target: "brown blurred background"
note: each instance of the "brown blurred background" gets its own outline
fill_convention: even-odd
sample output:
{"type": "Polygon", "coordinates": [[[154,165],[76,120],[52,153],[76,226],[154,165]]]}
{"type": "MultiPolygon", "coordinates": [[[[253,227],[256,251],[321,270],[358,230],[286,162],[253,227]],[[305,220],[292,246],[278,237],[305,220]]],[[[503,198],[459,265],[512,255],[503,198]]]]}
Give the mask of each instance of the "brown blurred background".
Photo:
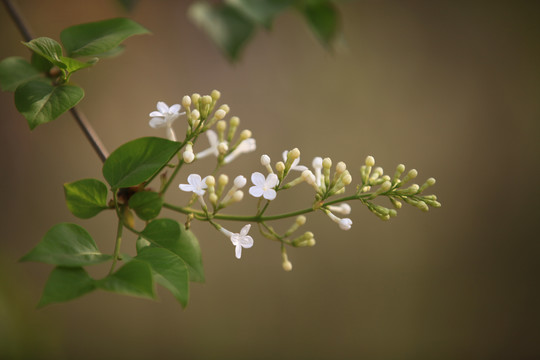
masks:
{"type": "MultiPolygon", "coordinates": [[[[0,252],[0,358],[57,359],[170,358],[201,359],[540,359],[539,221],[538,198],[540,114],[540,2],[530,1],[485,2],[423,1],[358,1],[342,3],[343,38],[335,55],[323,50],[296,12],[278,17],[271,32],[258,31],[238,64],[230,65],[206,36],[186,18],[187,1],[143,1],[128,15],[112,0],[88,1],[19,1],[19,6],[35,34],[59,39],[59,32],[69,25],[127,15],[153,31],[153,35],[128,39],[126,53],[72,77],[87,93],[80,105],[110,150],[136,137],[164,134],[148,127],[148,115],[158,100],[177,103],[183,95],[220,89],[223,100],[254,134],[259,149],[238,159],[226,172],[231,176],[260,171],[259,156],[267,152],[275,162],[283,150],[299,147],[306,166],[315,155],[345,161],[355,178],[366,154],[391,173],[399,162],[418,169],[420,182],[432,176],[438,180],[434,189],[444,206],[426,213],[407,206],[391,222],[382,222],[359,204],[353,204],[353,229],[345,233],[321,213],[310,216],[306,228],[316,233],[317,247],[288,251],[295,270],[288,274],[282,270],[278,246],[254,232],[255,246],[236,261],[229,240],[202,223],[193,225],[202,245],[207,283],[192,285],[190,304],[184,312],[169,293],[161,290],[159,303],[99,291],[68,303],[34,309],[52,266],[17,262],[56,222],[75,222],[87,228],[103,251],[112,252],[115,228],[112,215],[106,212],[87,222],[74,218],[65,207],[62,183],[89,177],[102,178],[100,162],[69,115],[30,132],[23,117],[16,112],[11,93],[0,93],[0,130],[2,206],[0,252]]],[[[0,10],[0,58],[14,55],[29,56],[4,8],[0,10]]],[[[278,198],[273,211],[303,208],[310,203],[311,190],[305,185],[285,198],[278,198]]],[[[229,211],[250,213],[257,202],[247,198],[229,211]]],[[[171,188],[170,201],[183,201],[185,196],[171,188]]],[[[122,250],[132,252],[134,239],[127,237],[122,250]]],[[[177,120],[176,131],[181,134],[185,124],[177,120]]],[[[210,168],[211,161],[205,160],[200,169],[210,168]]],[[[97,267],[92,275],[101,276],[104,270],[97,267]]],[[[225,224],[234,231],[242,224],[225,224]]],[[[207,146],[204,138],[196,149],[207,146]]]]}

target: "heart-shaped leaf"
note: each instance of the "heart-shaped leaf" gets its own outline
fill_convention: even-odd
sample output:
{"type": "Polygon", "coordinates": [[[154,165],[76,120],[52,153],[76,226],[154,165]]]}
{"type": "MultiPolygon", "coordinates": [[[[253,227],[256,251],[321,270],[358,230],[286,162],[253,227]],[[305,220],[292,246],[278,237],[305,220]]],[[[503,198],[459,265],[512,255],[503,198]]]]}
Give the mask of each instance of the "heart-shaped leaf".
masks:
{"type": "Polygon", "coordinates": [[[58,266],[75,267],[83,266],[100,263],[111,259],[111,255],[102,254],[98,249],[94,241],[85,229],[75,224],[67,223],[61,223],[54,226],[48,231],[40,242],[27,254],[20,259],[20,261],[33,261],[53,264],[58,266]]]}
{"type": "Polygon", "coordinates": [[[48,304],[68,301],[79,297],[94,290],[96,288],[93,280],[82,267],[69,268],[65,267],[56,267],[51,273],[45,287],[41,298],[37,307],[42,307],[48,304]]]}
{"type": "Polygon", "coordinates": [[[97,56],[118,47],[124,40],[134,35],[150,33],[147,29],[134,21],[126,18],[116,18],[106,20],[72,26],[62,31],[60,37],[63,44],[69,56],[97,56]]]}
{"type": "Polygon", "coordinates": [[[101,289],[121,294],[153,299],[155,298],[153,279],[151,268],[147,263],[136,260],[132,260],[123,266],[114,273],[109,275],[103,279],[96,281],[96,285],[101,289]]]}
{"type": "Polygon", "coordinates": [[[17,87],[15,94],[15,104],[18,111],[27,119],[30,129],[33,129],[39,125],[55,120],[62,114],[73,107],[84,97],[84,93],[83,89],[77,86],[64,84],[65,85],[53,86],[45,81],[33,80],[17,87]]]}
{"type": "Polygon", "coordinates": [[[93,217],[103,210],[108,208],[107,203],[107,198],[108,190],[106,185],[97,179],[84,179],[74,182],[64,184],[64,189],[67,206],[72,213],[77,217],[85,219],[93,217]]]}
{"type": "Polygon", "coordinates": [[[41,76],[40,72],[24,59],[19,57],[10,57],[0,61],[0,85],[3,90],[13,92],[18,86],[41,76]]]}
{"type": "Polygon", "coordinates": [[[145,247],[139,251],[135,259],[148,263],[151,267],[154,274],[154,280],[169,290],[183,307],[186,307],[189,299],[189,274],[187,266],[181,258],[165,248],[153,247],[145,247]]]}
{"type": "Polygon", "coordinates": [[[159,194],[155,192],[147,191],[141,191],[143,192],[138,192],[131,196],[129,200],[129,207],[134,210],[138,217],[146,221],[156,218],[159,214],[162,208],[163,200],[159,194]]]}
{"type": "Polygon", "coordinates": [[[161,170],[169,161],[181,148],[181,143],[175,142],[160,138],[152,137],[144,137],[129,142],[121,146],[110,155],[105,162],[103,168],[103,175],[112,188],[115,189],[137,185],[148,179],[161,170]]]}

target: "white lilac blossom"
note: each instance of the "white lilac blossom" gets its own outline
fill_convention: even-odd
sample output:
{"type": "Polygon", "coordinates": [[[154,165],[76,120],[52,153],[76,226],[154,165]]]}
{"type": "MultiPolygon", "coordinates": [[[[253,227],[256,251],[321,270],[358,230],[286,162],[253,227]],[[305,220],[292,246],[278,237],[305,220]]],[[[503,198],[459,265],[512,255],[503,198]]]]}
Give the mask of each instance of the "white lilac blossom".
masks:
{"type": "Polygon", "coordinates": [[[265,178],[263,174],[258,172],[254,172],[251,176],[251,180],[254,185],[250,187],[249,192],[252,196],[257,197],[263,197],[268,200],[274,200],[277,194],[274,188],[278,183],[278,176],[275,174],[270,174],[265,178]]]}
{"type": "Polygon", "coordinates": [[[251,236],[247,235],[250,229],[251,224],[246,224],[240,231],[240,233],[233,233],[222,227],[221,226],[220,230],[225,236],[229,237],[232,243],[235,247],[235,255],[237,259],[240,259],[241,257],[242,248],[251,248],[254,242],[251,236]]]}
{"type": "Polygon", "coordinates": [[[206,133],[210,147],[198,153],[197,152],[196,158],[201,159],[210,155],[219,156],[218,146],[219,144],[218,136],[216,132],[212,130],[207,130],[206,133]]]}
{"type": "Polygon", "coordinates": [[[316,157],[313,159],[312,166],[315,171],[315,182],[318,187],[320,187],[322,183],[321,184],[322,173],[323,161],[322,157],[316,157]]]}
{"type": "MultiPolygon", "coordinates": [[[[294,159],[291,165],[290,170],[303,171],[307,170],[308,169],[307,167],[302,165],[298,165],[300,161],[300,160],[299,156],[298,158],[294,159]]],[[[286,164],[287,161],[287,158],[289,151],[285,150],[282,154],[283,160],[286,164]]]]}
{"type": "Polygon", "coordinates": [[[341,204],[337,206],[331,205],[328,206],[328,209],[333,212],[341,214],[347,215],[351,213],[351,207],[349,204],[345,203],[341,203],[341,204]]]}
{"type": "Polygon", "coordinates": [[[231,153],[224,158],[224,162],[225,164],[229,163],[235,159],[237,157],[242,154],[251,152],[256,150],[256,143],[255,139],[251,138],[250,138],[243,140],[231,153]]]}
{"type": "Polygon", "coordinates": [[[180,104],[175,104],[170,107],[165,103],[161,101],[159,101],[156,106],[158,111],[154,111],[149,114],[150,118],[149,125],[153,128],[161,128],[165,126],[168,140],[177,141],[176,135],[172,129],[172,123],[181,115],[186,114],[179,112],[181,108],[180,104]]]}
{"type": "Polygon", "coordinates": [[[336,216],[332,213],[329,211],[326,212],[326,213],[330,218],[331,219],[339,225],[340,229],[344,230],[348,230],[351,228],[352,224],[352,220],[348,218],[344,218],[342,219],[336,216]]]}
{"type": "Polygon", "coordinates": [[[192,192],[201,197],[204,195],[207,188],[208,187],[206,183],[206,178],[202,179],[200,175],[196,174],[190,174],[187,179],[188,183],[189,184],[180,184],[179,187],[182,191],[191,192],[192,192]]]}

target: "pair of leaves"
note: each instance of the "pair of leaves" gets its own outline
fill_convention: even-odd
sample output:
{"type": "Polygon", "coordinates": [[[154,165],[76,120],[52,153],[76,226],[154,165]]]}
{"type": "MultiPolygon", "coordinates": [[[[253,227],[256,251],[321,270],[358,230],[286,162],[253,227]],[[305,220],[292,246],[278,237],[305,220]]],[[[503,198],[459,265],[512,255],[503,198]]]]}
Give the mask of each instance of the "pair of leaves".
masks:
{"type": "Polygon", "coordinates": [[[188,13],[191,19],[204,30],[228,58],[233,61],[238,59],[242,50],[254,33],[258,25],[270,30],[275,17],[286,10],[294,7],[301,13],[312,30],[325,47],[329,47],[337,36],[339,28],[339,13],[331,0],[226,0],[222,3],[211,5],[204,1],[198,1],[191,6],[188,13]]]}
{"type": "Polygon", "coordinates": [[[83,89],[74,85],[66,84],[73,73],[93,65],[98,58],[118,54],[121,50],[121,42],[133,35],[148,33],[148,30],[131,20],[123,18],[118,18],[91,23],[78,25],[65,29],[61,34],[61,39],[68,56],[64,56],[62,46],[53,39],[43,37],[32,40],[23,44],[33,51],[32,64],[19,57],[7,58],[0,62],[0,85],[4,91],[14,91],[17,110],[27,119],[30,129],[34,129],[38,125],[52,121],[77,104],[84,96],[83,89]],[[53,84],[52,80],[42,77],[42,73],[48,74],[53,65],[57,67],[62,74],[60,84],[53,84]],[[89,60],[81,61],[74,58],[80,56],[96,56],[89,60]]]}

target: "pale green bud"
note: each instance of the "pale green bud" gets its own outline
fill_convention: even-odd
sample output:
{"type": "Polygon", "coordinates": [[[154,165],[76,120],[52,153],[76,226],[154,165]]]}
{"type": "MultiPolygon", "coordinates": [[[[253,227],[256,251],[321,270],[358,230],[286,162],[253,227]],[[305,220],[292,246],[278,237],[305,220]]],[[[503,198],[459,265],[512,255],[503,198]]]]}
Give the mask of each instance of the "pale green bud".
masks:
{"type": "Polygon", "coordinates": [[[305,216],[301,215],[297,217],[295,223],[299,226],[301,226],[305,224],[307,220],[305,216]]]}
{"type": "Polygon", "coordinates": [[[208,105],[212,103],[212,97],[208,95],[206,95],[202,97],[202,102],[204,105],[208,105]]]}
{"type": "Polygon", "coordinates": [[[330,169],[332,165],[332,161],[329,157],[323,159],[323,169],[330,169]]]}
{"type": "Polygon", "coordinates": [[[240,121],[239,117],[235,116],[233,116],[232,118],[231,116],[230,122],[230,126],[238,127],[237,126],[239,125],[240,121]]]}
{"type": "Polygon", "coordinates": [[[285,170],[285,164],[281,161],[280,161],[276,163],[275,167],[278,172],[281,173],[285,170]]]}
{"type": "Polygon", "coordinates": [[[241,140],[245,140],[251,138],[252,134],[252,132],[251,131],[246,129],[241,132],[240,137],[241,140]]]}
{"type": "Polygon", "coordinates": [[[219,153],[223,155],[226,154],[229,148],[227,143],[225,142],[220,142],[217,148],[219,153]]]}
{"type": "Polygon", "coordinates": [[[221,97],[221,95],[220,91],[216,90],[213,90],[211,93],[211,95],[212,99],[216,101],[217,100],[221,97]]]}
{"type": "Polygon", "coordinates": [[[218,109],[215,113],[214,115],[216,119],[220,120],[224,118],[226,116],[226,112],[224,110],[220,109],[218,109]]]}
{"type": "Polygon", "coordinates": [[[224,104],[222,105],[218,108],[226,112],[227,114],[230,110],[230,107],[226,104],[224,104]]]}
{"type": "Polygon", "coordinates": [[[403,164],[399,164],[396,169],[392,182],[395,183],[397,183],[402,174],[405,170],[405,166],[403,164]]]}
{"type": "Polygon", "coordinates": [[[346,169],[347,168],[345,163],[343,161],[339,161],[336,166],[336,170],[335,170],[337,174],[339,174],[343,173],[346,169]]]}
{"type": "Polygon", "coordinates": [[[419,192],[422,192],[427,188],[434,185],[436,182],[437,181],[433,178],[428,178],[425,183],[421,186],[419,192]]]}
{"type": "Polygon", "coordinates": [[[195,93],[193,94],[192,94],[191,98],[192,102],[197,109],[199,105],[199,101],[201,97],[200,94],[196,93],[195,93]]]}
{"type": "Polygon", "coordinates": [[[288,272],[291,271],[292,271],[292,267],[293,267],[291,262],[288,260],[286,260],[282,262],[282,266],[284,270],[288,272]]]}
{"type": "Polygon", "coordinates": [[[209,195],[209,199],[212,205],[215,207],[217,206],[218,197],[216,193],[212,193],[209,195]]]}
{"type": "Polygon", "coordinates": [[[188,108],[190,107],[191,103],[191,98],[187,95],[183,97],[182,102],[181,102],[183,107],[187,109],[188,108]]]}
{"type": "Polygon", "coordinates": [[[294,160],[300,157],[300,152],[298,148],[295,148],[288,152],[288,157],[289,157],[294,160]]]}
{"type": "Polygon", "coordinates": [[[418,173],[417,170],[413,169],[412,168],[402,180],[402,183],[405,183],[417,177],[418,173]]]}
{"type": "Polygon", "coordinates": [[[373,167],[375,163],[375,160],[373,156],[367,156],[365,160],[365,163],[366,167],[373,167]]]}

